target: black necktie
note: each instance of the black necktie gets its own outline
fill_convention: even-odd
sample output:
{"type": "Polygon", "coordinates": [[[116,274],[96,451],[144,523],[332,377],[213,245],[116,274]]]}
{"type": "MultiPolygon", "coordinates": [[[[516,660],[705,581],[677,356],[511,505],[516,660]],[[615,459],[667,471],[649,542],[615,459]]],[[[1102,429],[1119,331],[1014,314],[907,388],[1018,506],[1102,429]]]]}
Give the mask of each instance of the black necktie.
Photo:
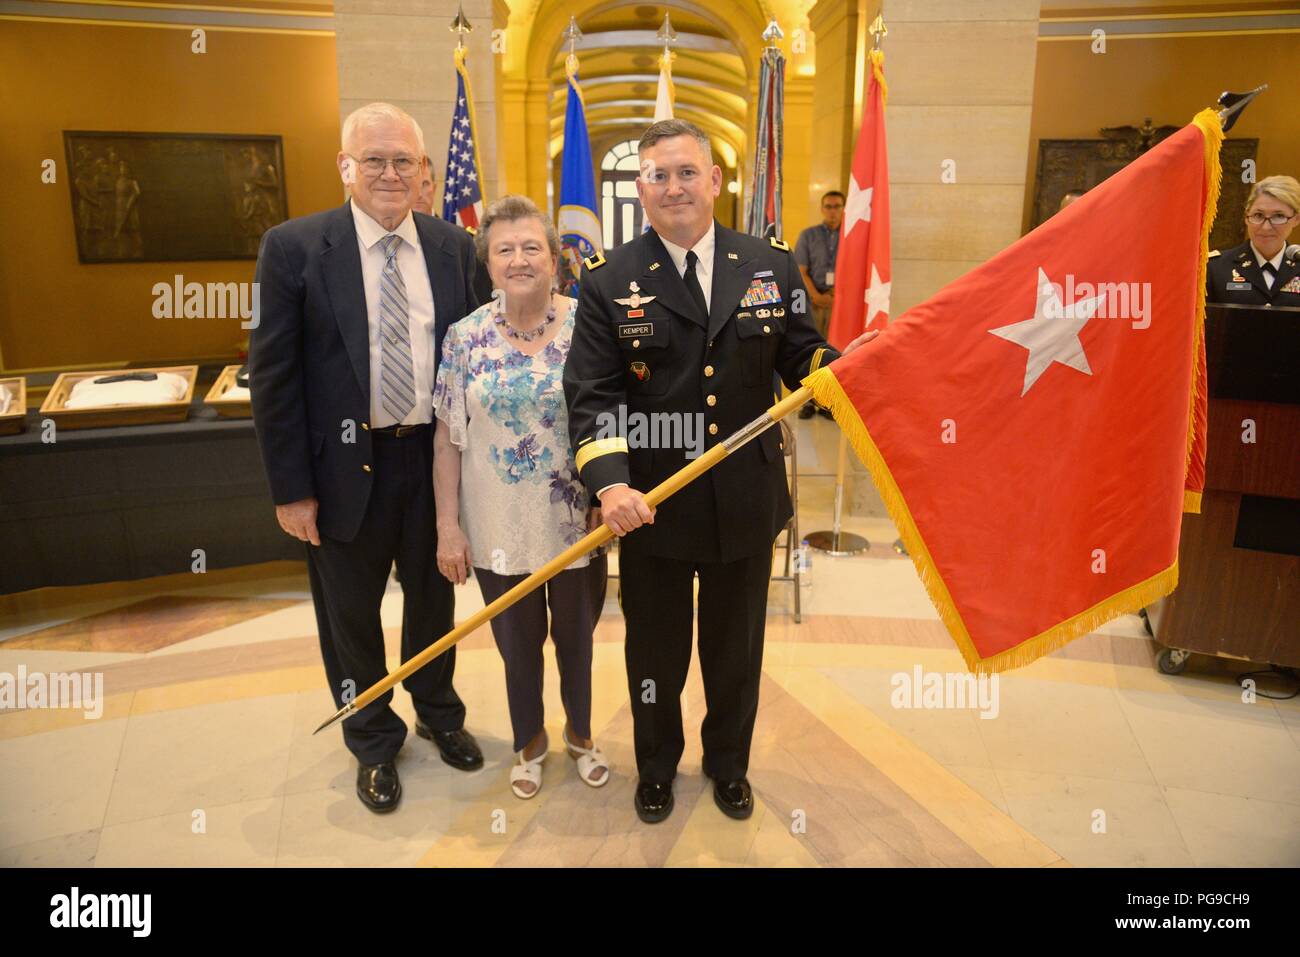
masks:
{"type": "Polygon", "coordinates": [[[1266,280],[1265,284],[1271,288],[1273,283],[1276,279],[1276,268],[1271,261],[1266,261],[1261,268],[1265,276],[1266,280]]]}
{"type": "Polygon", "coordinates": [[[692,250],[686,254],[686,268],[683,278],[690,294],[697,306],[702,316],[707,320],[709,312],[703,290],[696,273],[696,265],[698,261],[698,255],[692,250]]]}

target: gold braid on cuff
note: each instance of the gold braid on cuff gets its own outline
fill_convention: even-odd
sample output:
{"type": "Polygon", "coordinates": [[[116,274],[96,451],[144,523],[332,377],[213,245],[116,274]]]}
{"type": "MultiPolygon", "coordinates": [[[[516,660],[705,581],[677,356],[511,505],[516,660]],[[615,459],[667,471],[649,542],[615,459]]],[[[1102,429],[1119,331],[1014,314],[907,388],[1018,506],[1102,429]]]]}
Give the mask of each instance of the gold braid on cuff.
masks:
{"type": "Polygon", "coordinates": [[[576,453],[576,467],[580,474],[587,463],[594,459],[607,454],[619,453],[628,454],[628,445],[626,439],[616,437],[594,440],[582,445],[576,453]]]}

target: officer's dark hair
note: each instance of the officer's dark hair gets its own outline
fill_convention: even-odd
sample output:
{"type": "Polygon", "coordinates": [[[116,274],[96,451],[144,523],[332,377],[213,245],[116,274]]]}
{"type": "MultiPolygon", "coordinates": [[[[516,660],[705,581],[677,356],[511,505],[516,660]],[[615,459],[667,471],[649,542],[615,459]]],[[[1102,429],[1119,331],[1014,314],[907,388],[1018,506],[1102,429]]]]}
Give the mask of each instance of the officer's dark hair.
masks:
{"type": "Polygon", "coordinates": [[[707,157],[710,166],[714,165],[711,144],[708,136],[699,127],[685,120],[673,118],[655,122],[645,130],[638,143],[638,155],[661,140],[684,135],[694,137],[707,157]]]}
{"type": "Polygon", "coordinates": [[[836,190],[832,190],[827,192],[821,197],[820,204],[824,204],[827,199],[833,197],[838,197],[842,200],[845,200],[845,195],[843,192],[836,190]]]}
{"type": "Polygon", "coordinates": [[[488,240],[490,228],[494,222],[510,222],[531,217],[537,218],[542,224],[552,257],[559,257],[561,250],[561,246],[557,230],[551,221],[530,198],[522,195],[505,195],[488,206],[483,220],[474,236],[475,249],[479,260],[486,263],[488,259],[488,240]]]}

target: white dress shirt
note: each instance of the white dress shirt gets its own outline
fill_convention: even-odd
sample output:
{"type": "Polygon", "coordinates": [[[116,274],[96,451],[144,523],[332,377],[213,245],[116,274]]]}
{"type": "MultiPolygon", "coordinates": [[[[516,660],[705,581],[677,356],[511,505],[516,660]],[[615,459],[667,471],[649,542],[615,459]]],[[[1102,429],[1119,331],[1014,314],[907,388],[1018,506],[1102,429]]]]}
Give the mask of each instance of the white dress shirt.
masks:
{"type": "Polygon", "coordinates": [[[1251,250],[1255,257],[1263,275],[1264,282],[1270,290],[1273,286],[1277,270],[1279,270],[1286,250],[1285,242],[1282,247],[1272,259],[1266,259],[1262,253],[1251,244],[1251,250]],[[1264,263],[1271,263],[1274,268],[1274,273],[1263,269],[1264,263]]]}
{"type": "Polygon", "coordinates": [[[372,428],[432,422],[432,395],[435,369],[434,344],[434,307],[428,270],[413,218],[410,212],[392,232],[403,240],[397,247],[396,261],[404,282],[408,303],[410,338],[416,403],[406,417],[398,423],[381,402],[381,381],[380,283],[385,260],[381,239],[389,233],[380,224],[359,208],[353,199],[351,207],[356,228],[361,261],[368,321],[370,372],[370,423],[372,428]]]}
{"type": "MultiPolygon", "coordinates": [[[[703,292],[707,308],[711,308],[711,290],[714,262],[715,240],[715,223],[711,220],[707,232],[691,247],[697,255],[696,274],[703,292]]],[[[683,277],[686,270],[686,257],[689,250],[660,237],[679,275],[683,277]]]]}

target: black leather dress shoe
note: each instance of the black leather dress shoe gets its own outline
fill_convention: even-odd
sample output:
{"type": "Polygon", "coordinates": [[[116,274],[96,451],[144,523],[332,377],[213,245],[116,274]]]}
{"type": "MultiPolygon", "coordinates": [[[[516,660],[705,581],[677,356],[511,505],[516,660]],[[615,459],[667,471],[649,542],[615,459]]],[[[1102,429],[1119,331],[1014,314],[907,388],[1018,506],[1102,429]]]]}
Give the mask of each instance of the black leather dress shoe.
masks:
{"type": "Polygon", "coordinates": [[[822,407],[818,407],[817,412],[823,417],[830,420],[834,419],[833,413],[828,408],[822,407]]]}
{"type": "Polygon", "coordinates": [[[483,766],[484,760],[482,753],[474,737],[464,728],[453,731],[435,731],[417,720],[415,729],[418,736],[432,741],[437,747],[444,762],[458,769],[468,771],[477,770],[483,766]]]}
{"type": "Polygon", "coordinates": [[[811,402],[806,402],[800,409],[798,415],[799,419],[804,420],[812,418],[816,412],[816,408],[815,404],[811,402]]]}
{"type": "Polygon", "coordinates": [[[401,793],[400,779],[392,761],[373,765],[361,765],[358,770],[356,789],[359,798],[365,806],[376,813],[387,813],[395,809],[400,801],[401,793]]]}
{"type": "Polygon", "coordinates": [[[731,781],[715,781],[713,791],[715,803],[723,813],[732,818],[742,820],[749,818],[753,811],[752,789],[746,778],[731,781]]]}
{"type": "Polygon", "coordinates": [[[659,823],[671,814],[674,804],[674,798],[671,783],[664,784],[639,781],[635,794],[634,805],[638,816],[644,823],[659,823]]]}

